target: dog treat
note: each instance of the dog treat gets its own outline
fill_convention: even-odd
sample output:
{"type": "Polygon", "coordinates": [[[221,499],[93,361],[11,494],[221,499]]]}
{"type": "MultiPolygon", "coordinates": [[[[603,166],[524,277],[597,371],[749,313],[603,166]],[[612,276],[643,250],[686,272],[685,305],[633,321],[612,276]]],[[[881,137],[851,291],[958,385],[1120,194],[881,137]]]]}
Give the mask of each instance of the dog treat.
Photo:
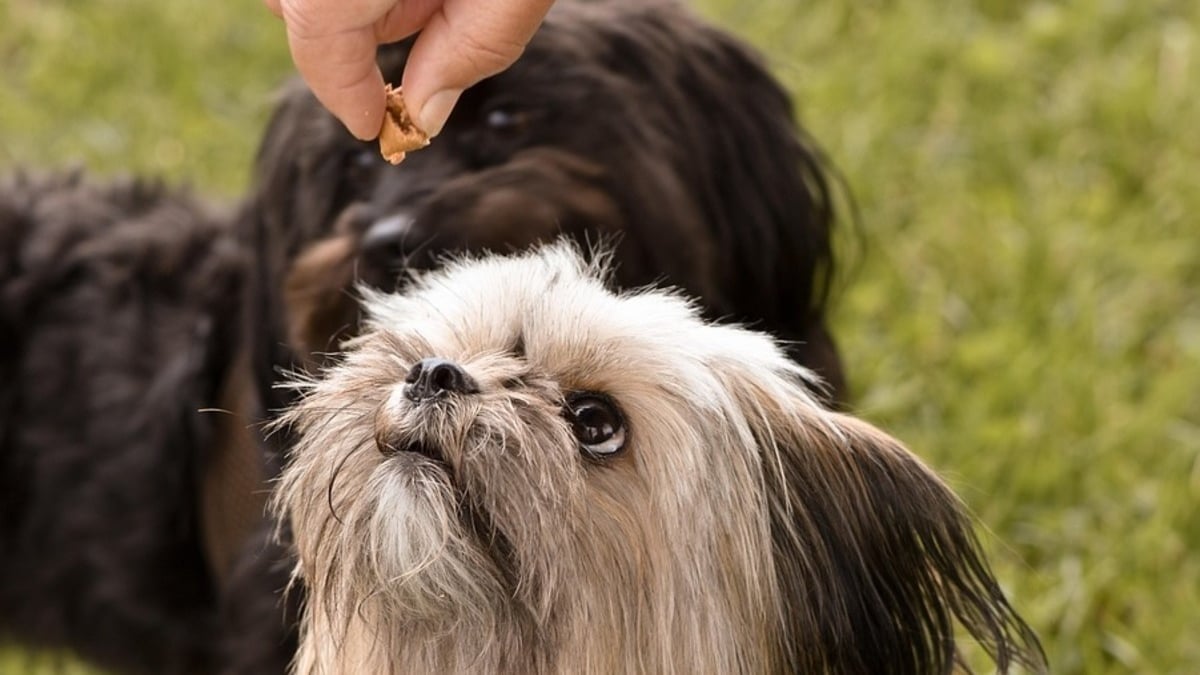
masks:
{"type": "Polygon", "coordinates": [[[383,157],[393,165],[401,163],[408,152],[425,147],[430,142],[427,134],[419,128],[407,111],[400,88],[386,85],[387,105],[383,123],[379,136],[380,151],[383,157]]]}

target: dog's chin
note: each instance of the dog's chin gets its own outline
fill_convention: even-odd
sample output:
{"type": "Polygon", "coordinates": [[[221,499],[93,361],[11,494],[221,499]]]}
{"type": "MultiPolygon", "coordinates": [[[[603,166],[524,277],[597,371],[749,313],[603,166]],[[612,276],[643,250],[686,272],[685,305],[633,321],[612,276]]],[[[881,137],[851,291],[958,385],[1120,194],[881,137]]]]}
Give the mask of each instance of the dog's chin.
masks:
{"type": "Polygon", "coordinates": [[[373,473],[363,501],[365,528],[351,528],[368,540],[350,551],[370,553],[360,561],[366,574],[352,584],[371,579],[379,591],[376,603],[383,616],[403,617],[414,626],[446,626],[460,622],[463,614],[488,605],[498,583],[492,558],[478,535],[477,515],[463,506],[471,501],[455,481],[453,469],[437,449],[423,443],[409,446],[382,461],[373,473]]]}
{"type": "MultiPolygon", "coordinates": [[[[396,530],[405,531],[415,527],[424,527],[421,522],[440,522],[438,539],[454,534],[455,528],[450,528],[448,514],[452,514],[465,497],[443,446],[426,440],[414,439],[395,443],[382,448],[383,458],[374,471],[367,492],[375,512],[372,517],[374,534],[384,539],[392,539],[396,530]]],[[[397,547],[386,547],[384,551],[400,551],[397,556],[411,562],[413,557],[404,553],[408,548],[402,540],[397,547]]]]}

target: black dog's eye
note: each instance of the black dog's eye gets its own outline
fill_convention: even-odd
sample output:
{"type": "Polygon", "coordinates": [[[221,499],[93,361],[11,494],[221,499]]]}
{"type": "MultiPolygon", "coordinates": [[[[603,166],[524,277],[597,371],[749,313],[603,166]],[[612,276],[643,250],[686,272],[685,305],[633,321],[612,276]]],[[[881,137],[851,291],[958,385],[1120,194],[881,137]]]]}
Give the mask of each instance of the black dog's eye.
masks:
{"type": "Polygon", "coordinates": [[[347,162],[350,166],[360,168],[372,168],[380,164],[380,157],[378,152],[373,148],[365,148],[356,150],[349,154],[347,162]]]}
{"type": "Polygon", "coordinates": [[[338,175],[346,199],[357,199],[367,194],[373,187],[380,173],[380,169],[384,164],[378,151],[373,147],[360,146],[343,153],[341,160],[341,169],[338,175]]]}
{"type": "Polygon", "coordinates": [[[598,394],[582,393],[569,398],[564,412],[583,453],[594,459],[602,459],[614,456],[623,449],[626,439],[626,431],[622,417],[616,407],[607,397],[598,394]]]}
{"type": "Polygon", "coordinates": [[[342,157],[343,170],[347,172],[361,172],[365,173],[374,171],[382,165],[382,161],[378,152],[372,147],[356,147],[355,149],[347,151],[342,157]]]}
{"type": "Polygon", "coordinates": [[[545,111],[536,105],[522,101],[519,105],[510,98],[506,97],[496,100],[479,100],[471,98],[459,108],[470,111],[470,118],[461,118],[463,122],[455,126],[450,133],[444,133],[438,141],[444,144],[451,139],[457,155],[472,169],[477,170],[504,164],[517,152],[537,140],[539,128],[545,118],[545,111]]]}
{"type": "Polygon", "coordinates": [[[531,116],[529,112],[512,108],[498,107],[492,109],[485,114],[484,121],[485,126],[492,132],[506,136],[519,134],[528,127],[531,116]]]}

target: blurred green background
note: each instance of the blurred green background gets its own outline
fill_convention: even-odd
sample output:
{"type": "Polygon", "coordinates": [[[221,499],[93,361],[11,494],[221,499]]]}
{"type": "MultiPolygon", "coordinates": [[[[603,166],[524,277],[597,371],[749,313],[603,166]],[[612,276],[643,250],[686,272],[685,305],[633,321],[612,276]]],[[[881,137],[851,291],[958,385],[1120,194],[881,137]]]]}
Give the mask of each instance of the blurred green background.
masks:
{"type": "MultiPolygon", "coordinates": [[[[834,317],[862,414],[901,437],[943,473],[975,512],[1003,583],[1043,639],[1055,673],[1200,673],[1200,166],[1200,3],[1190,1],[862,0],[708,0],[699,9],[761,48],[796,97],[798,113],[843,173],[856,199],[860,222],[840,237],[844,264],[834,317]]],[[[273,92],[291,69],[281,27],[256,0],[0,0],[0,168],[84,165],[98,172],[164,175],[226,200],[241,195],[273,92]]],[[[12,649],[0,653],[0,673],[38,672],[49,665],[12,649]]]]}

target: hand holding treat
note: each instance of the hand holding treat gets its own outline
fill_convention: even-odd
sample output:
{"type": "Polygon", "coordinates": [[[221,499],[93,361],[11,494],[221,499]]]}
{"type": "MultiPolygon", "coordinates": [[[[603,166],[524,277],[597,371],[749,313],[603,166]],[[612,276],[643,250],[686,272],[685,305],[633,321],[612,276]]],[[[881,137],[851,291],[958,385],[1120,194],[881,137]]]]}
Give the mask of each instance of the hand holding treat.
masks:
{"type": "MultiPolygon", "coordinates": [[[[510,66],[518,58],[552,4],[550,0],[361,0],[263,0],[270,10],[285,21],[293,62],[318,99],[358,138],[369,139],[386,130],[385,112],[392,109],[375,57],[377,45],[398,41],[418,32],[402,79],[409,124],[399,124],[407,140],[413,130],[424,139],[420,145],[401,144],[401,153],[424,145],[439,132],[464,89],[510,66]]],[[[384,153],[392,149],[389,141],[384,153]]]]}

